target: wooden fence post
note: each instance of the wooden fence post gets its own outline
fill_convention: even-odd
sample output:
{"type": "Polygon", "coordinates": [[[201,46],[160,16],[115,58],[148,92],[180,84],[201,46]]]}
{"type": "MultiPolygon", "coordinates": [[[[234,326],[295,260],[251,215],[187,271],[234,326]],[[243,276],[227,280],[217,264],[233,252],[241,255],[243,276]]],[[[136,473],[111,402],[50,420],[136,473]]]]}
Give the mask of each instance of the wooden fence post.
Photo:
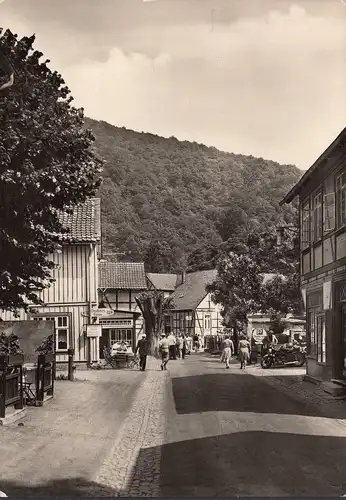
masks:
{"type": "Polygon", "coordinates": [[[5,418],[5,413],[6,405],[5,407],[6,397],[6,370],[5,366],[2,366],[2,372],[0,375],[0,418],[5,418]]]}
{"type": "Polygon", "coordinates": [[[69,348],[68,351],[68,379],[69,381],[73,381],[74,379],[73,364],[74,350],[73,348],[69,348]]]}
{"type": "Polygon", "coordinates": [[[37,364],[36,385],[36,399],[38,403],[43,402],[44,398],[44,371],[45,355],[39,353],[38,358],[37,364]]]}

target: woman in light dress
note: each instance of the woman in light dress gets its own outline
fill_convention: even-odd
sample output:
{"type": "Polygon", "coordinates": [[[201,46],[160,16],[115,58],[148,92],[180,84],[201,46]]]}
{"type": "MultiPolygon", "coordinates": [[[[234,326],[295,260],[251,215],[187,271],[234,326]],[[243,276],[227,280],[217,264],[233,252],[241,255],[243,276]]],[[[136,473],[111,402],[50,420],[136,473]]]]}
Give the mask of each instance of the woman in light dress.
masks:
{"type": "Polygon", "coordinates": [[[245,369],[250,357],[251,346],[249,341],[245,335],[242,335],[239,340],[238,345],[238,349],[239,359],[241,364],[240,369],[245,369]]]}

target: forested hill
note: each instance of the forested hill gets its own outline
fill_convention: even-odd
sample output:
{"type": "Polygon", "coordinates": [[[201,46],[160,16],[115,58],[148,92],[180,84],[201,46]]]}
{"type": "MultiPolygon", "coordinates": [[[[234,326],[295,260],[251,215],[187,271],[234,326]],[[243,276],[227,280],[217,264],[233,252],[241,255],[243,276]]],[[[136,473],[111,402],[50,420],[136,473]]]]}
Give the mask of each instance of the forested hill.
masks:
{"type": "Polygon", "coordinates": [[[275,226],[282,217],[288,222],[292,221],[293,207],[279,207],[279,202],[285,194],[300,177],[302,173],[293,165],[283,165],[261,158],[224,152],[194,142],[180,141],[173,137],[168,139],[147,133],[140,133],[113,126],[105,122],[86,119],[86,127],[91,128],[96,138],[96,148],[105,161],[104,180],[101,188],[103,245],[107,251],[125,252],[126,258],[136,261],[144,259],[148,270],[155,272],[174,271],[183,268],[192,256],[210,252],[210,248],[216,248],[220,243],[236,236],[242,238],[250,231],[263,231],[275,226]]]}

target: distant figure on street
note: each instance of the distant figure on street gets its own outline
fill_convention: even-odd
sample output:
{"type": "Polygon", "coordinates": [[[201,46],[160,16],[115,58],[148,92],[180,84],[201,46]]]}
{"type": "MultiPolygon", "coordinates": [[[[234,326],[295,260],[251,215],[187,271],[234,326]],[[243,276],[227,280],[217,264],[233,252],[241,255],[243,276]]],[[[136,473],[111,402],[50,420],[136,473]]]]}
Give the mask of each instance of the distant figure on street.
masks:
{"type": "Polygon", "coordinates": [[[196,333],[193,337],[194,347],[194,351],[197,352],[198,352],[199,348],[199,338],[197,334],[196,333]]]}
{"type": "Polygon", "coordinates": [[[186,335],[182,335],[182,343],[181,347],[182,359],[186,359],[185,358],[187,350],[187,340],[185,336],[186,335]]]}
{"type": "Polygon", "coordinates": [[[139,351],[140,365],[140,369],[141,371],[145,371],[148,351],[148,342],[144,333],[141,338],[138,342],[134,352],[135,356],[139,351]]]}
{"type": "Polygon", "coordinates": [[[181,333],[179,333],[176,339],[176,356],[179,360],[181,357],[182,341],[182,337],[181,333]]]}
{"type": "Polygon", "coordinates": [[[273,328],[270,328],[267,335],[271,345],[276,345],[278,344],[278,340],[276,336],[273,328]]]}
{"type": "Polygon", "coordinates": [[[234,346],[233,341],[229,338],[228,334],[225,338],[223,346],[223,359],[226,364],[226,369],[229,369],[229,365],[231,358],[232,355],[234,351],[234,346]]]}
{"type": "Polygon", "coordinates": [[[190,335],[188,334],[186,337],[186,354],[190,354],[192,349],[192,339],[190,335]]]}
{"type": "Polygon", "coordinates": [[[251,346],[249,341],[245,335],[242,335],[239,340],[238,345],[238,349],[239,359],[241,364],[240,368],[242,369],[244,368],[245,369],[250,357],[251,346]]]}
{"type": "Polygon", "coordinates": [[[168,339],[165,334],[161,334],[161,339],[159,342],[159,351],[160,349],[162,363],[161,364],[161,370],[167,370],[167,364],[169,360],[169,347],[170,347],[168,339]]]}
{"type": "Polygon", "coordinates": [[[169,345],[169,359],[172,360],[176,360],[176,338],[174,334],[172,333],[170,333],[167,338],[169,345]]]}

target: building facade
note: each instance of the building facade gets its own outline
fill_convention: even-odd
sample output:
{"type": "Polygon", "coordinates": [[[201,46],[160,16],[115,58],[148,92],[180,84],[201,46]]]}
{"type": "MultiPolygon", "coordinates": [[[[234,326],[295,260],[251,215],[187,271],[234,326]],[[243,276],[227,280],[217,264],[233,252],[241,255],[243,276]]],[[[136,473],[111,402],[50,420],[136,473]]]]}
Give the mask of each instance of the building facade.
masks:
{"type": "Polygon", "coordinates": [[[167,320],[166,326],[167,331],[171,331],[175,334],[180,332],[192,336],[197,334],[203,337],[217,334],[222,327],[221,306],[212,301],[210,293],[207,293],[206,286],[216,278],[217,270],[208,270],[189,273],[178,276],[177,286],[174,292],[171,296],[172,300],[172,310],[167,320]]]}
{"type": "Polygon", "coordinates": [[[346,379],[346,128],[341,133],[285,197],[282,203],[289,203],[299,196],[300,218],[300,250],[301,288],[306,310],[308,350],[307,369],[308,375],[319,380],[346,379]]]}
{"type": "Polygon", "coordinates": [[[74,356],[76,363],[94,361],[98,356],[98,337],[87,337],[87,325],[93,323],[92,310],[97,306],[98,298],[98,264],[101,248],[100,199],[94,198],[74,208],[73,214],[61,214],[60,218],[63,225],[69,232],[61,236],[61,249],[49,257],[57,266],[52,272],[52,277],[56,280],[39,295],[45,305],[31,308],[29,314],[19,310],[20,317],[16,319],[12,313],[4,311],[0,314],[2,320],[53,320],[55,324],[55,342],[57,363],[67,362],[68,358],[67,352],[69,348],[73,348],[75,352],[74,356]]]}
{"type": "Polygon", "coordinates": [[[98,291],[99,297],[99,309],[107,308],[112,310],[112,314],[99,319],[102,329],[102,333],[99,344],[99,359],[104,359],[103,348],[110,347],[115,343],[123,340],[127,342],[132,348],[136,345],[139,335],[144,332],[144,321],[135,299],[138,295],[147,290],[147,282],[143,263],[119,262],[113,262],[101,261],[99,264],[99,287],[98,291]]]}

